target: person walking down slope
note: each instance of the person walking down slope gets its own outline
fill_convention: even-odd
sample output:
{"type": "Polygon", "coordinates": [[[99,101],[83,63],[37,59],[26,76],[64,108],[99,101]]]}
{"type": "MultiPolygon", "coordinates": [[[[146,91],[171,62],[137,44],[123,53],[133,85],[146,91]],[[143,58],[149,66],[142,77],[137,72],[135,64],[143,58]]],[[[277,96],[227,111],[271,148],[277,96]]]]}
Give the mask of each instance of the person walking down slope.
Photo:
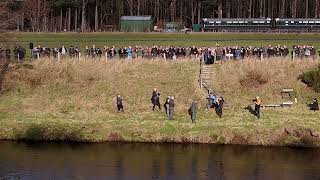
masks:
{"type": "Polygon", "coordinates": [[[253,101],[255,105],[255,114],[259,120],[260,118],[260,112],[261,104],[261,100],[259,96],[257,96],[256,99],[253,100],[253,101]]]}
{"type": "Polygon", "coordinates": [[[153,105],[153,111],[155,111],[155,109],[158,105],[159,110],[161,110],[160,99],[160,95],[159,90],[158,92],[156,88],[155,87],[152,93],[151,101],[153,105]]]}
{"type": "Polygon", "coordinates": [[[123,100],[123,99],[120,95],[119,93],[116,98],[116,103],[118,112],[123,112],[124,111],[123,100]]]}
{"type": "Polygon", "coordinates": [[[189,109],[189,114],[191,117],[192,123],[195,123],[196,119],[196,117],[198,106],[197,105],[197,101],[193,101],[189,109]]]}

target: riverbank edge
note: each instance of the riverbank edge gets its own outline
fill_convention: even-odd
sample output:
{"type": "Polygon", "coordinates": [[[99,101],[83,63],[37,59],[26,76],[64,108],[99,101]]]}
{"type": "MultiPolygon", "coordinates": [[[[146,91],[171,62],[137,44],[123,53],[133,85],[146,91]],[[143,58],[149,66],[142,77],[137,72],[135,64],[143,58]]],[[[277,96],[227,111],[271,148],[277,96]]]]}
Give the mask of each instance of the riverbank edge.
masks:
{"type": "Polygon", "coordinates": [[[320,148],[320,133],[310,128],[300,127],[285,127],[275,130],[267,129],[261,130],[257,129],[255,135],[251,135],[248,133],[238,133],[234,132],[230,129],[223,129],[219,135],[215,132],[205,135],[171,135],[155,136],[140,134],[137,132],[131,134],[131,136],[125,136],[120,132],[116,131],[101,133],[107,135],[102,138],[83,137],[79,135],[72,133],[61,136],[54,135],[54,136],[44,130],[40,130],[31,135],[29,134],[19,135],[11,138],[10,135],[2,134],[0,136],[0,141],[46,142],[77,143],[141,143],[164,144],[172,143],[175,144],[203,144],[226,145],[258,146],[271,147],[284,147],[307,148],[320,148]]]}

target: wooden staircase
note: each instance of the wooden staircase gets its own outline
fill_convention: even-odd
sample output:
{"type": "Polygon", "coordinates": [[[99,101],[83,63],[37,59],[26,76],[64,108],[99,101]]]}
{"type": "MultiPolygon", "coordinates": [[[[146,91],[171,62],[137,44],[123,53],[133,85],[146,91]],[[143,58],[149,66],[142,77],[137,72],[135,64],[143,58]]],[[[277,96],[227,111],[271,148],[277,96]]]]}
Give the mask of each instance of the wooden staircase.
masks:
{"type": "Polygon", "coordinates": [[[201,65],[200,72],[200,89],[205,88],[205,89],[209,95],[210,92],[214,93],[213,89],[212,89],[210,81],[211,81],[212,70],[212,66],[210,65],[201,65]]]}

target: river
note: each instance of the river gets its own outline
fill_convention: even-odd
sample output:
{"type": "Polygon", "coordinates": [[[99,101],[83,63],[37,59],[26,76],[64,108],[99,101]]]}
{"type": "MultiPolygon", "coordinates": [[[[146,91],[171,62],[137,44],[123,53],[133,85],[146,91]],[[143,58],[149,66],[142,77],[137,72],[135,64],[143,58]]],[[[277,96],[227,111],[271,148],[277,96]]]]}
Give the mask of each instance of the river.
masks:
{"type": "Polygon", "coordinates": [[[208,179],[216,180],[285,180],[320,180],[320,149],[297,149],[272,147],[268,148],[262,147],[230,146],[206,145],[149,144],[126,144],[118,143],[96,144],[76,144],[42,143],[0,142],[0,180],[74,180],[147,180],[151,179],[158,180],[185,180],[208,179]]]}

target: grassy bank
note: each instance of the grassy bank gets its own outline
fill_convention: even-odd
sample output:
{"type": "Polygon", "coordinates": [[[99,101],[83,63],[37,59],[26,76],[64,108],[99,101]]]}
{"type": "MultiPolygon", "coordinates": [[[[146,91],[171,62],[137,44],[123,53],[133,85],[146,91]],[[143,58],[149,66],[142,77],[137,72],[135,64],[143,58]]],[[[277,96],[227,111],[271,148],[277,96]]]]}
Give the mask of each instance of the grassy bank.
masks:
{"type": "Polygon", "coordinates": [[[313,98],[319,96],[297,80],[300,72],[316,67],[318,63],[314,61],[298,61],[294,62],[287,60],[230,62],[221,66],[217,65],[213,66],[214,72],[212,83],[217,91],[223,94],[230,107],[226,109],[224,117],[220,119],[211,111],[204,111],[206,93],[198,88],[198,63],[187,61],[168,62],[160,61],[137,61],[133,62],[117,61],[113,62],[83,61],[78,62],[69,60],[57,62],[46,60],[13,65],[5,80],[4,94],[0,98],[0,139],[17,140],[67,140],[83,142],[125,141],[130,142],[174,142],[234,144],[295,146],[320,146],[320,136],[319,114],[307,110],[304,104],[313,98]],[[256,95],[260,95],[265,103],[275,103],[281,101],[279,92],[285,87],[294,88],[297,92],[299,104],[292,109],[269,109],[263,110],[262,120],[259,121],[244,109],[256,95]],[[168,122],[163,111],[151,112],[150,93],[155,86],[162,92],[162,103],[167,95],[174,95],[176,99],[176,113],[174,121],[168,122]],[[251,69],[259,70],[267,82],[254,88],[239,83],[251,69]],[[187,110],[193,98],[201,103],[197,123],[193,125],[188,117],[187,110]],[[117,93],[123,94],[125,101],[125,113],[116,112],[114,98],[117,93]]]}

